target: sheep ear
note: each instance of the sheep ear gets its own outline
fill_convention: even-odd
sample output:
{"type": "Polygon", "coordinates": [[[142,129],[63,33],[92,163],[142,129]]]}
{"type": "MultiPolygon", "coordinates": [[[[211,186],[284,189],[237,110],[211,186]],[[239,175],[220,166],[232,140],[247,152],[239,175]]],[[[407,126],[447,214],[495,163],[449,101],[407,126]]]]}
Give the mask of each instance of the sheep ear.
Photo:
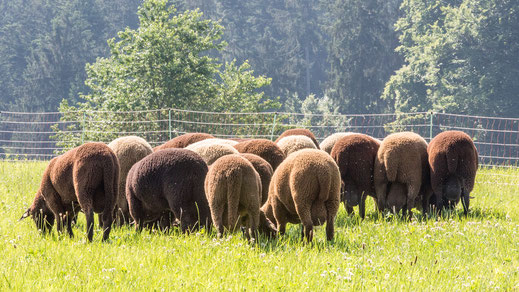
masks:
{"type": "Polygon", "coordinates": [[[30,216],[30,208],[28,208],[18,221],[20,221],[30,216]]]}

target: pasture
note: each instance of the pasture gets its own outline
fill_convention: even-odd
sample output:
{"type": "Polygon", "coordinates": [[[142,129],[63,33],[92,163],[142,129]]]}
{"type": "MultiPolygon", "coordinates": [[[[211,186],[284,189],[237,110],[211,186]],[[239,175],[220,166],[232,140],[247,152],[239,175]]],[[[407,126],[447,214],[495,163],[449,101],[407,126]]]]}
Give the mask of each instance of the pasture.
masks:
{"type": "Polygon", "coordinates": [[[101,243],[101,230],[96,230],[93,243],[86,242],[84,215],[80,214],[78,224],[74,227],[75,237],[71,239],[66,235],[57,235],[55,227],[51,235],[43,236],[37,231],[32,220],[17,221],[31,203],[46,164],[45,162],[0,162],[0,290],[167,290],[228,290],[395,290],[519,290],[519,169],[479,169],[469,216],[464,218],[460,203],[455,211],[438,218],[422,218],[418,210],[411,222],[375,213],[373,201],[368,198],[366,219],[361,222],[357,214],[349,218],[341,204],[336,223],[334,242],[326,242],[324,227],[318,227],[313,243],[305,245],[301,242],[300,226],[290,225],[286,235],[274,240],[260,239],[257,244],[250,244],[238,233],[217,239],[214,231],[208,234],[204,231],[187,235],[174,231],[167,233],[145,231],[138,235],[132,227],[112,229],[109,242],[101,243]]]}

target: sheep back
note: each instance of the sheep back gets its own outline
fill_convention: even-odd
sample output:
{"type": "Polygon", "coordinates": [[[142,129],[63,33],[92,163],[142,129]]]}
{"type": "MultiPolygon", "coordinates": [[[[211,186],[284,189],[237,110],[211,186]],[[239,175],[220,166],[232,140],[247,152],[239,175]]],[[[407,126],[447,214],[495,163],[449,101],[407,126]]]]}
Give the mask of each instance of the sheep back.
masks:
{"type": "Polygon", "coordinates": [[[185,148],[191,150],[199,154],[203,159],[209,166],[213,164],[217,159],[223,156],[231,154],[238,154],[239,152],[233,147],[229,145],[225,144],[218,144],[207,142],[209,143],[200,143],[207,140],[192,144],[185,148]]]}
{"type": "Polygon", "coordinates": [[[340,133],[334,133],[327,137],[320,143],[319,148],[324,151],[330,154],[336,142],[342,138],[349,135],[353,134],[355,133],[342,132],[338,132],[340,133]]]}
{"type": "Polygon", "coordinates": [[[148,223],[157,221],[166,211],[171,211],[180,222],[183,232],[203,224],[210,228],[210,212],[204,189],[204,182],[208,169],[207,165],[199,154],[186,149],[172,148],[152,153],[132,166],[128,174],[126,186],[126,194],[131,216],[135,220],[137,231],[148,223]]]}
{"type": "Polygon", "coordinates": [[[126,198],[125,191],[126,179],[129,171],[132,166],[143,158],[152,153],[153,151],[149,143],[142,138],[135,136],[119,137],[107,145],[113,150],[119,161],[120,168],[119,185],[119,191],[116,200],[116,214],[115,219],[120,224],[125,223],[129,223],[130,219],[130,215],[126,198]]]}
{"type": "Polygon", "coordinates": [[[184,148],[194,143],[207,139],[214,138],[214,136],[209,134],[203,133],[187,133],[180,136],[174,138],[170,140],[164,144],[156,147],[152,150],[155,151],[171,148],[184,148]]]}
{"type": "Polygon", "coordinates": [[[301,135],[306,136],[311,139],[314,144],[316,149],[319,149],[319,144],[315,136],[310,130],[301,128],[297,128],[295,129],[290,129],[283,132],[275,141],[276,144],[279,140],[280,140],[285,137],[296,135],[301,135]]]}
{"type": "Polygon", "coordinates": [[[239,143],[234,146],[240,153],[249,153],[257,155],[266,160],[271,166],[274,171],[278,166],[285,158],[283,151],[273,142],[269,140],[265,139],[252,139],[254,140],[244,141],[239,143]]]}
{"type": "Polygon", "coordinates": [[[311,139],[306,136],[300,135],[290,135],[292,136],[287,136],[280,139],[276,143],[283,152],[286,157],[295,152],[304,149],[317,149],[314,143],[311,139]]]}
{"type": "Polygon", "coordinates": [[[223,233],[224,228],[231,231],[236,227],[243,225],[250,227],[249,235],[254,238],[259,224],[259,212],[261,196],[261,180],[253,165],[249,161],[239,154],[233,154],[224,156],[216,160],[210,168],[205,181],[205,189],[211,212],[212,220],[218,231],[219,236],[223,233]]]}

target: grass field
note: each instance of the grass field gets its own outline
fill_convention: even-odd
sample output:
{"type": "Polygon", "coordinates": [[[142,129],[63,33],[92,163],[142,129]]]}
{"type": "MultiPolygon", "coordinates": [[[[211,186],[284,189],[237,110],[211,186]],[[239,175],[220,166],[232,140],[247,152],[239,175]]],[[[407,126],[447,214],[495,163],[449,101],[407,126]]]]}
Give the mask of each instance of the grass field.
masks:
{"type": "Polygon", "coordinates": [[[86,243],[84,215],[80,215],[80,221],[74,229],[75,237],[58,236],[54,228],[52,235],[44,237],[38,233],[32,220],[17,221],[32,201],[46,163],[22,162],[0,162],[0,290],[143,290],[238,290],[415,290],[519,290],[519,170],[479,170],[469,216],[463,218],[460,204],[458,211],[440,218],[423,219],[419,216],[408,222],[386,216],[378,216],[374,211],[373,203],[369,201],[366,221],[347,216],[342,205],[336,223],[336,233],[334,242],[326,242],[323,226],[318,228],[312,245],[301,244],[299,226],[291,225],[286,236],[273,240],[260,239],[258,245],[251,245],[238,234],[217,239],[214,234],[200,233],[185,235],[174,232],[166,234],[145,232],[137,235],[131,227],[113,229],[108,243],[100,242],[101,232],[97,229],[93,243],[86,243]]]}

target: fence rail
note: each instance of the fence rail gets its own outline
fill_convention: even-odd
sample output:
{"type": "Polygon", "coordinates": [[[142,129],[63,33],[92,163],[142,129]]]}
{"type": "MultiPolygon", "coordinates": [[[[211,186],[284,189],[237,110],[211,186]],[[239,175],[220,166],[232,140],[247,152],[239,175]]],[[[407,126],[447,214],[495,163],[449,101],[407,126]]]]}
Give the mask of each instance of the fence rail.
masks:
{"type": "Polygon", "coordinates": [[[274,139],[283,131],[290,128],[301,127],[310,129],[320,141],[334,132],[358,132],[382,139],[390,133],[398,131],[412,131],[421,135],[428,141],[441,131],[450,130],[464,131],[473,138],[480,155],[480,163],[485,166],[517,167],[519,163],[519,119],[462,115],[438,113],[415,113],[348,115],[323,115],[275,112],[263,113],[220,113],[170,109],[128,112],[113,112],[99,111],[95,112],[43,113],[0,112],[0,160],[47,160],[81,143],[92,141],[108,142],[120,136],[135,135],[143,137],[154,146],[161,144],[174,137],[189,132],[206,132],[222,138],[243,137],[274,139]]]}

